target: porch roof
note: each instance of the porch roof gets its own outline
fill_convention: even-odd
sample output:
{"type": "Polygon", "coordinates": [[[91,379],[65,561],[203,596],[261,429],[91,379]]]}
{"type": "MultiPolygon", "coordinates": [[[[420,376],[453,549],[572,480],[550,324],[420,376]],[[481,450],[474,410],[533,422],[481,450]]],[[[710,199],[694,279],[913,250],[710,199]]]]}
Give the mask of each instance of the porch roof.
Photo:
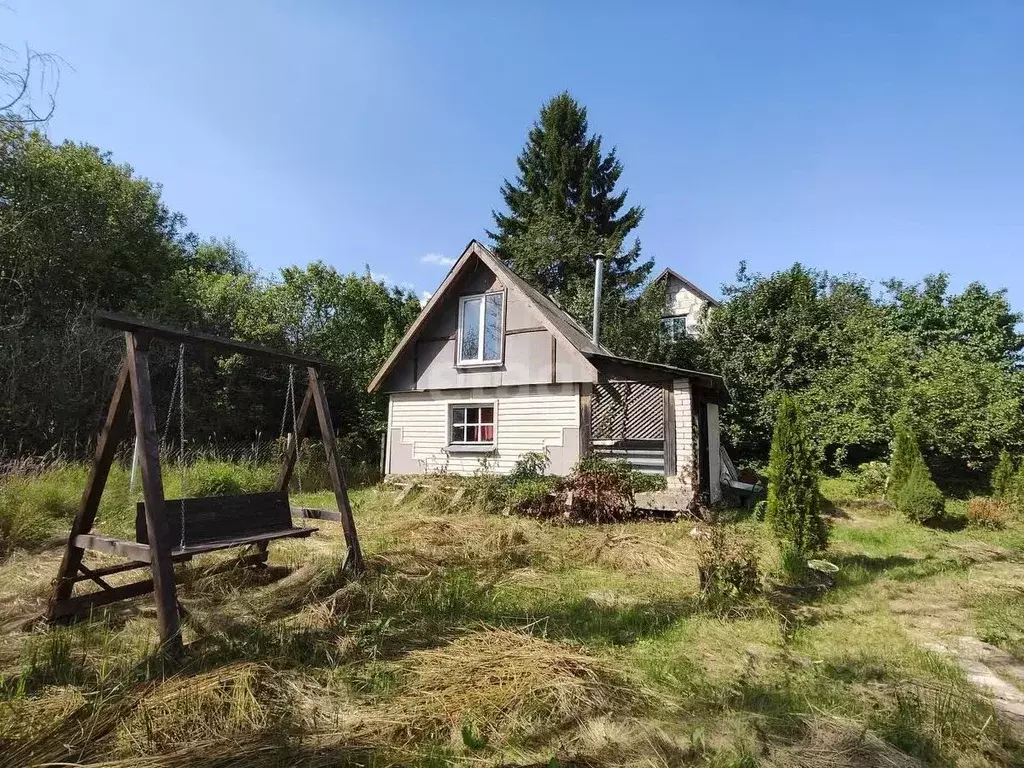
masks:
{"type": "Polygon", "coordinates": [[[654,378],[686,378],[696,381],[714,392],[722,402],[729,402],[731,397],[723,377],[716,374],[685,369],[665,364],[622,357],[608,353],[584,352],[584,356],[595,366],[602,377],[622,380],[634,378],[643,381],[650,381],[654,378]]]}

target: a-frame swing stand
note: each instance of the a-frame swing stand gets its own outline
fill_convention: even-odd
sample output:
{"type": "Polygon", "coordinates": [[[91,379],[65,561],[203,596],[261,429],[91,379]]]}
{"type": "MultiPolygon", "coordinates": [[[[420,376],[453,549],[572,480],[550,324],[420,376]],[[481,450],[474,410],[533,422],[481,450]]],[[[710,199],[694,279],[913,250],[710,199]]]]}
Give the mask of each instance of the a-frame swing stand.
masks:
{"type": "Polygon", "coordinates": [[[330,411],[318,373],[321,361],[276,351],[230,339],[179,330],[109,313],[96,313],[95,324],[123,331],[127,349],[102,429],[99,434],[93,464],[70,533],[46,616],[50,622],[72,622],[100,606],[154,592],[160,640],[165,649],[176,654],[182,647],[173,564],[213,550],[252,545],[258,548],[251,561],[265,561],[270,540],[310,535],[315,529],[292,527],[286,494],[297,459],[297,448],[310,430],[315,410],[325,451],[327,464],[339,511],[305,510],[305,516],[341,522],[348,548],[346,566],[358,572],[364,567],[347,490],[346,476],[338,455],[330,411]],[[155,338],[200,345],[228,353],[240,353],[270,361],[307,367],[309,383],[295,422],[295,439],[287,445],[273,493],[218,499],[181,500],[182,513],[207,514],[206,537],[200,542],[183,545],[171,536],[161,470],[159,444],[148,362],[149,344],[155,338]],[[118,443],[126,434],[130,409],[139,441],[139,457],[144,503],[139,505],[136,542],[119,540],[91,533],[118,443]],[[91,568],[82,563],[86,549],[126,557],[127,563],[91,568]],[[113,587],[103,579],[112,574],[149,567],[152,578],[113,587]],[[89,580],[100,586],[99,591],[73,596],[75,584],[89,580]],[[258,521],[260,506],[273,518],[270,523],[258,521]],[[223,520],[229,520],[230,531],[225,532],[223,520]],[[283,502],[285,519],[280,518],[283,502]]]}

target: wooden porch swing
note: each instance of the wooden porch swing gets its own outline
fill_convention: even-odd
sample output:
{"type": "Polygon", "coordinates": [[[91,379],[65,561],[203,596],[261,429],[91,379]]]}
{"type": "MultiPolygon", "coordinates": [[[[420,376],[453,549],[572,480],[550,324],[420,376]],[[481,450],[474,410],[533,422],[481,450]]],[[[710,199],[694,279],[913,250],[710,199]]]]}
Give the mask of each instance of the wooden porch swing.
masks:
{"type": "Polygon", "coordinates": [[[47,612],[49,622],[72,622],[103,605],[154,592],[161,645],[174,654],[182,648],[173,564],[207,552],[235,547],[256,546],[257,553],[241,561],[252,564],[265,562],[270,541],[309,536],[318,529],[293,525],[287,490],[296,464],[298,447],[310,429],[315,409],[339,512],[306,509],[298,510],[301,517],[341,522],[348,550],[345,567],[361,572],[363,563],[343,469],[339,460],[328,403],[318,373],[322,361],[275,351],[241,341],[171,328],[112,313],[96,312],[94,324],[125,332],[126,354],[97,444],[92,468],[69,536],[47,612]],[[292,397],[294,439],[289,442],[272,492],[231,496],[169,500],[164,499],[159,442],[149,373],[148,352],[152,339],[162,339],[307,368],[308,386],[296,416],[292,397]],[[135,541],[120,540],[91,532],[118,443],[127,431],[129,404],[134,417],[144,501],[138,504],[135,541]],[[151,569],[151,578],[113,587],[103,577],[144,567],[151,569]],[[127,563],[91,568],[82,563],[86,550],[129,558],[127,563]],[[74,584],[89,580],[99,585],[100,591],[73,596],[74,584]],[[167,514],[168,507],[181,514],[167,514]]]}

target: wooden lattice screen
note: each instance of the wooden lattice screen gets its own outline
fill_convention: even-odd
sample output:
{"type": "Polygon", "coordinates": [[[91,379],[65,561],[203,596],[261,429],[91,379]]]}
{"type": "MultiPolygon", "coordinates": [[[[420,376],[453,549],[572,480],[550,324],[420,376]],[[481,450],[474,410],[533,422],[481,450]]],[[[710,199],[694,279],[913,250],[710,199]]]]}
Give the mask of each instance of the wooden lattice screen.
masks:
{"type": "Polygon", "coordinates": [[[636,382],[611,382],[599,384],[595,387],[592,407],[593,435],[597,440],[650,441],[663,441],[665,436],[664,395],[662,386],[636,382]]]}

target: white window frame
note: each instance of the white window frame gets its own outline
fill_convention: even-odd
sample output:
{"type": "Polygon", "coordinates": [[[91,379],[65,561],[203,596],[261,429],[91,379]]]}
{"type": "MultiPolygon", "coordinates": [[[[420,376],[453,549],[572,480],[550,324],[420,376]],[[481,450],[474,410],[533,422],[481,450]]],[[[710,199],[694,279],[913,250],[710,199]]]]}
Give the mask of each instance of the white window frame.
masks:
{"type": "Polygon", "coordinates": [[[661,318],[662,328],[667,331],[667,335],[672,342],[689,335],[687,324],[688,314],[679,314],[675,315],[665,316],[661,318]],[[681,333],[676,333],[675,326],[677,321],[681,322],[682,328],[681,333]]]}
{"type": "MultiPolygon", "coordinates": [[[[498,434],[497,428],[498,422],[498,412],[497,401],[488,400],[486,401],[464,402],[454,402],[448,404],[446,424],[446,440],[449,449],[454,451],[463,450],[484,450],[488,451],[496,449],[498,434]],[[492,428],[492,439],[488,441],[452,441],[453,430],[456,425],[454,421],[454,411],[458,408],[468,409],[475,408],[479,409],[492,408],[493,420],[490,424],[492,428]]],[[[479,426],[485,422],[477,422],[479,426]]],[[[468,422],[463,422],[464,427],[468,422]]]]}
{"type": "Polygon", "coordinates": [[[505,290],[501,290],[462,296],[459,301],[457,342],[456,351],[456,362],[458,367],[474,367],[497,366],[502,364],[504,356],[505,328],[507,299],[505,290]],[[486,302],[487,296],[499,295],[502,297],[501,316],[499,331],[499,353],[496,359],[487,360],[483,359],[485,343],[484,338],[486,319],[486,302]],[[462,347],[464,307],[467,302],[474,299],[480,299],[479,325],[478,329],[479,337],[477,358],[462,358],[462,347]]]}

